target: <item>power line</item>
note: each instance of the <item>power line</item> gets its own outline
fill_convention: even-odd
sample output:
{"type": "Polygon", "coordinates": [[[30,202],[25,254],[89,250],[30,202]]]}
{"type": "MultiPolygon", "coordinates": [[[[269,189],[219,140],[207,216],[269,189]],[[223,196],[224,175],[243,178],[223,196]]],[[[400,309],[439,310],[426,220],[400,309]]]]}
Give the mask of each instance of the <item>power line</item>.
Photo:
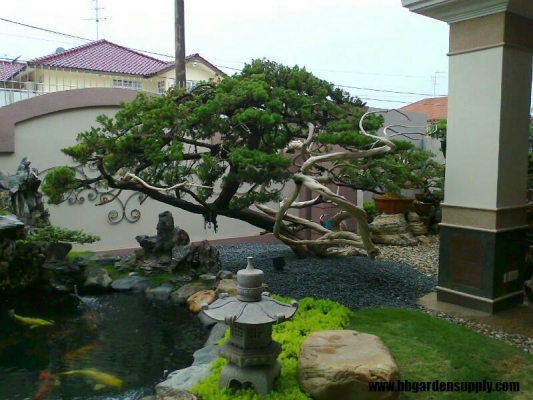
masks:
{"type": "Polygon", "coordinates": [[[55,34],[62,36],[68,37],[80,40],[89,41],[93,41],[90,39],[84,38],[77,36],[63,33],[51,30],[44,28],[42,28],[31,25],[18,22],[3,18],[0,17],[0,20],[11,23],[19,25],[33,29],[35,29],[55,34]]]}
{"type": "Polygon", "coordinates": [[[58,43],[65,44],[69,44],[78,45],[78,43],[56,40],[40,38],[29,36],[11,34],[11,33],[0,32],[0,35],[6,36],[23,38],[28,39],[43,41],[58,43]]]}
{"type": "MultiPolygon", "coordinates": [[[[391,74],[377,73],[369,72],[353,71],[339,70],[325,69],[309,67],[309,69],[312,69],[313,71],[330,72],[340,73],[353,74],[365,75],[380,76],[398,77],[409,78],[426,79],[429,77],[425,75],[413,75],[391,74]]],[[[248,62],[231,60],[213,58],[209,57],[209,59],[216,61],[230,62],[233,63],[245,64],[248,62]]],[[[443,72],[438,72],[441,73],[443,72]]]]}
{"type": "MultiPolygon", "coordinates": [[[[439,95],[435,96],[434,94],[421,93],[397,91],[383,89],[367,88],[355,86],[343,85],[334,85],[343,88],[362,90],[386,93],[390,93],[406,95],[443,97],[447,95],[439,95]]],[[[0,20],[30,28],[70,38],[91,42],[92,40],[90,39],[68,34],[47,29],[15,21],[0,17],[0,20]]],[[[161,53],[131,48],[127,48],[131,50],[147,54],[157,55],[173,59],[175,57],[161,53]]],[[[238,71],[243,69],[237,68],[218,65],[215,67],[238,71]]],[[[343,71],[325,70],[321,71],[337,72],[341,72],[343,71]]],[[[381,100],[375,99],[375,101],[385,101],[381,100]]],[[[367,73],[371,75],[373,73],[367,73]]],[[[402,77],[408,77],[407,75],[402,77]]]]}
{"type": "Polygon", "coordinates": [[[445,97],[448,95],[436,95],[424,93],[405,92],[399,91],[394,91],[382,89],[365,88],[361,87],[342,85],[335,85],[337,86],[345,88],[349,88],[353,89],[364,90],[380,92],[390,93],[403,94],[413,95],[426,96],[441,97],[445,97]]]}

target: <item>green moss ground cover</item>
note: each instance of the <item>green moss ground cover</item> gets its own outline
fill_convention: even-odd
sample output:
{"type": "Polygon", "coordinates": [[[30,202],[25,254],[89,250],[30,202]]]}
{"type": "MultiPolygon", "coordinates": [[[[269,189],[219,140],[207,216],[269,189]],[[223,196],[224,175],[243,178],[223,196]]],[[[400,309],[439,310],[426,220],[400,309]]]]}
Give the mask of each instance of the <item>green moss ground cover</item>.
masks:
{"type": "MultiPolygon", "coordinates": [[[[273,339],[282,344],[282,352],[278,359],[282,365],[281,375],[276,384],[276,390],[265,396],[260,396],[249,390],[233,390],[225,389],[221,391],[218,387],[218,381],[226,360],[221,358],[216,359],[212,364],[213,374],[192,388],[191,391],[199,395],[205,400],[255,400],[259,399],[278,400],[290,400],[310,399],[307,395],[300,391],[296,378],[296,369],[300,346],[307,335],[316,331],[340,329],[347,328],[354,313],[342,305],[329,300],[314,300],[310,298],[301,299],[297,312],[291,320],[278,325],[273,325],[273,339]]],[[[291,299],[273,296],[276,300],[289,303],[291,299]]],[[[219,344],[228,339],[229,335],[228,331],[219,344]]]]}

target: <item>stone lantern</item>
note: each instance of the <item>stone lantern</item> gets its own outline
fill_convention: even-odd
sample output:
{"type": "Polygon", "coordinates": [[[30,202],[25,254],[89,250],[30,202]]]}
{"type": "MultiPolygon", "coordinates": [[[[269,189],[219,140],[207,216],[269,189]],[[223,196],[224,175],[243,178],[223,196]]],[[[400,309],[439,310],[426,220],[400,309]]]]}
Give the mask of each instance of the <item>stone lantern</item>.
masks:
{"type": "Polygon", "coordinates": [[[281,345],[272,339],[272,325],[288,320],[293,316],[297,308],[297,302],[293,301],[290,305],[279,302],[271,298],[269,293],[263,292],[264,272],[253,267],[253,257],[248,257],[247,268],[237,271],[237,282],[238,296],[230,297],[225,293],[221,294],[218,299],[210,305],[204,304],[202,309],[205,314],[215,320],[224,322],[230,326],[230,338],[219,350],[219,355],[229,360],[221,373],[219,381],[219,388],[234,387],[238,382],[244,388],[251,387],[259,394],[266,394],[272,390],[275,379],[279,377],[281,368],[280,364],[277,358],[281,351],[281,345]]]}

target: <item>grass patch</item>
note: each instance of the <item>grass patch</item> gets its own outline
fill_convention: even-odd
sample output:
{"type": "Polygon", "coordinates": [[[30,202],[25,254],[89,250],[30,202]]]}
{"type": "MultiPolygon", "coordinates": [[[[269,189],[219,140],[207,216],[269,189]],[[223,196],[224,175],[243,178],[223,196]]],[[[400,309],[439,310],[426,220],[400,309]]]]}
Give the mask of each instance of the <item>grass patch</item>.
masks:
{"type": "Polygon", "coordinates": [[[150,287],[157,287],[161,285],[170,281],[172,277],[176,276],[175,275],[171,273],[167,272],[161,272],[155,274],[145,275],[145,276],[149,281],[150,287]]]}
{"type": "MultiPolygon", "coordinates": [[[[441,319],[419,312],[393,308],[374,308],[361,310],[354,314],[339,304],[326,300],[314,300],[307,298],[299,302],[299,308],[292,320],[274,326],[273,338],[282,344],[283,349],[279,359],[282,365],[281,377],[276,384],[276,389],[266,396],[259,396],[250,390],[234,391],[218,389],[218,379],[226,360],[218,357],[212,364],[213,374],[189,390],[207,400],[263,400],[308,399],[309,397],[300,391],[296,379],[297,359],[302,342],[309,333],[320,330],[341,329],[351,329],[379,336],[392,352],[400,371],[401,380],[413,382],[430,382],[436,380],[443,382],[461,382],[484,381],[494,382],[512,381],[520,383],[520,393],[505,393],[501,392],[483,393],[402,392],[398,399],[434,399],[469,400],[480,399],[501,400],[505,399],[522,400],[533,399],[533,356],[509,345],[441,319]]],[[[228,332],[221,343],[229,337],[228,332]]],[[[288,298],[281,301],[288,302],[288,298]]]]}
{"type": "Polygon", "coordinates": [[[485,380],[490,382],[515,381],[520,383],[520,393],[437,393],[433,392],[417,393],[402,393],[400,399],[533,399],[533,356],[509,345],[441,319],[419,312],[393,308],[374,308],[358,311],[350,324],[350,329],[378,335],[390,349],[398,365],[402,380],[417,381],[431,381],[435,380],[460,382],[481,381],[485,380]]]}
{"type": "Polygon", "coordinates": [[[93,254],[93,252],[91,251],[71,251],[67,254],[66,259],[67,261],[71,261],[78,257],[86,258],[93,254]]]}
{"type": "Polygon", "coordinates": [[[131,271],[119,271],[115,268],[113,264],[106,264],[101,266],[108,274],[113,281],[127,277],[131,271]]]}

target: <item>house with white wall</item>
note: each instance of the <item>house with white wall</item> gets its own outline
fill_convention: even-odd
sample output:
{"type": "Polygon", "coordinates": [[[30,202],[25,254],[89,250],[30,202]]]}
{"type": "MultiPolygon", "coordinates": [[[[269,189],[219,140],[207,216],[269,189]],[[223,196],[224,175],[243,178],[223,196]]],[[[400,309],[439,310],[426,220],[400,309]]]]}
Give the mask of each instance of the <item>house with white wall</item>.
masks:
{"type": "MultiPolygon", "coordinates": [[[[175,84],[175,61],[164,61],[103,39],[66,50],[58,48],[55,53],[24,62],[0,60],[0,106],[44,94],[60,91],[87,88],[122,88],[145,91],[151,93],[163,93],[175,84]]],[[[218,79],[226,74],[197,53],[186,57],[187,88],[191,90],[198,82],[218,79]]]]}

